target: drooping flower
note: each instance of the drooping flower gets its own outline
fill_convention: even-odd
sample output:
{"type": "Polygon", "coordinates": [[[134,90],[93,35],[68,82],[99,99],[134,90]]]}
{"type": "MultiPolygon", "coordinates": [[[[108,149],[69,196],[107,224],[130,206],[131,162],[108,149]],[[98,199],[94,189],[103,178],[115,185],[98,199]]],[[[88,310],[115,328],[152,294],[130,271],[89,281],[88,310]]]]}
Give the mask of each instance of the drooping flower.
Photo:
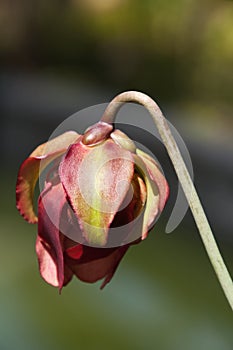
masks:
{"type": "Polygon", "coordinates": [[[17,208],[24,219],[31,223],[38,223],[38,234],[36,242],[36,248],[41,276],[50,284],[60,289],[70,281],[74,274],[81,280],[90,283],[103,279],[102,288],[110,281],[117,267],[130,245],[137,243],[146,238],[156,219],[162,211],[168,196],[168,186],[165,178],[157,162],[147,154],[136,148],[134,142],[119,130],[114,130],[112,125],[104,122],[100,122],[90,127],[82,136],[71,130],[37,147],[22,164],[19,170],[16,189],[17,208]],[[48,169],[43,189],[39,196],[38,203],[38,218],[35,213],[33,206],[34,189],[41,172],[48,169]]]}

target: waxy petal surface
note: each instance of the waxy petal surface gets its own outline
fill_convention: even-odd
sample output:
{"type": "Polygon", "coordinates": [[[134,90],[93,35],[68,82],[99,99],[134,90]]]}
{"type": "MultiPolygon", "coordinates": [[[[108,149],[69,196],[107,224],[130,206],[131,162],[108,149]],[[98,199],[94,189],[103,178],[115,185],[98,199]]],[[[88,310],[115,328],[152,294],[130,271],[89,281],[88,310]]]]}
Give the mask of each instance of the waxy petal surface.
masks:
{"type": "Polygon", "coordinates": [[[22,164],[19,170],[17,181],[16,190],[16,205],[20,213],[28,222],[32,223],[36,223],[38,220],[33,208],[33,197],[35,186],[40,174],[45,168],[48,164],[61,155],[66,151],[68,147],[78,139],[79,135],[73,131],[69,131],[37,147],[30,155],[22,164]]]}
{"type": "Polygon", "coordinates": [[[159,210],[161,213],[165,205],[169,195],[169,187],[165,177],[160,169],[160,167],[158,163],[150,156],[146,153],[138,149],[137,148],[137,153],[142,159],[145,164],[149,174],[151,180],[155,182],[157,185],[159,193],[159,210]]]}
{"type": "MultiPolygon", "coordinates": [[[[45,279],[45,281],[54,286],[58,286],[60,290],[64,283],[64,274],[65,276],[63,253],[63,242],[60,236],[60,231],[59,227],[61,214],[63,209],[66,204],[66,196],[62,185],[60,184],[53,186],[51,184],[47,184],[46,188],[39,197],[38,206],[38,236],[36,246],[36,250],[38,258],[41,276],[45,279]]],[[[72,273],[70,277],[71,279],[72,273]]]]}
{"type": "Polygon", "coordinates": [[[144,214],[143,220],[142,231],[142,240],[146,238],[153,222],[162,210],[166,202],[168,195],[168,186],[165,178],[159,168],[157,164],[151,157],[140,150],[137,149],[135,157],[136,168],[140,173],[143,178],[146,185],[147,193],[147,197],[144,214]]]}
{"type": "Polygon", "coordinates": [[[106,245],[108,234],[108,230],[115,216],[129,189],[133,177],[134,169],[132,154],[115,144],[111,139],[107,140],[93,147],[89,147],[80,142],[71,146],[60,164],[59,173],[61,180],[71,204],[76,214],[85,239],[88,243],[98,247],[106,245]]]}

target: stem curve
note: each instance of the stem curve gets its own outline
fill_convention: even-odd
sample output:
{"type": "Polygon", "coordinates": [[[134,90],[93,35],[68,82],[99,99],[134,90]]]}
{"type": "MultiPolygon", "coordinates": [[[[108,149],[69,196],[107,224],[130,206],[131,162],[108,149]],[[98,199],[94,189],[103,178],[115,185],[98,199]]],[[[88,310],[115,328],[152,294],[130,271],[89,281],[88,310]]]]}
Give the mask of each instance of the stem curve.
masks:
{"type": "Polygon", "coordinates": [[[233,310],[233,282],[222,257],[216,242],[207,218],[194,185],[188,171],[175,140],[172,134],[167,122],[160,109],[153,99],[143,93],[136,91],[127,91],[116,96],[108,105],[100,121],[113,124],[117,113],[124,103],[133,102],[142,105],[147,109],[153,120],[156,126],[174,167],[175,171],[180,182],[188,202],[205,248],[223,290],[232,310],[233,310]]]}

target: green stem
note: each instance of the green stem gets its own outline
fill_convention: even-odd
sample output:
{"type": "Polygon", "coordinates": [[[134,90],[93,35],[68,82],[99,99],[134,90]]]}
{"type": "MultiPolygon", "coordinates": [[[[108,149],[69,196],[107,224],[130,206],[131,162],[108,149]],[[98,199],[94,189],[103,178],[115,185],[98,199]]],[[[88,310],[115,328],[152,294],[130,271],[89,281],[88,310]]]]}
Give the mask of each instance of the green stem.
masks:
{"type": "Polygon", "coordinates": [[[211,229],[199,198],[191,178],[185,164],[177,145],[166,120],[157,104],[148,96],[142,93],[135,91],[129,91],[120,94],[113,99],[107,107],[101,120],[108,123],[114,123],[115,118],[117,113],[123,104],[127,102],[133,102],[144,106],[149,112],[158,130],[169,155],[190,207],[204,245],[222,288],[229,303],[233,311],[233,283],[231,278],[217,245],[211,229]]]}

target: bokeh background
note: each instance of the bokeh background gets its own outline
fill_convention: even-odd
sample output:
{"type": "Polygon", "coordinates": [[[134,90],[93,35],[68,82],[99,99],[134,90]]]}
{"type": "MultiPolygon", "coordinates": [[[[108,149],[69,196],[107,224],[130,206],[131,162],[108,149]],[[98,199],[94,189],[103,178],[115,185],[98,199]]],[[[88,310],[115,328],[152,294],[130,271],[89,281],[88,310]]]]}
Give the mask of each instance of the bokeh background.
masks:
{"type": "MultiPolygon", "coordinates": [[[[167,160],[165,169],[171,188],[171,199],[164,213],[146,241],[138,246],[131,248],[122,262],[114,278],[104,291],[99,291],[99,284],[90,285],[74,280],[60,294],[40,279],[34,248],[37,228],[24,222],[15,208],[15,182],[19,165],[35,146],[47,140],[55,128],[68,116],[83,108],[108,101],[120,92],[131,89],[143,91],[153,97],[161,107],[167,117],[179,131],[188,147],[193,163],[196,184],[222,253],[230,271],[233,276],[233,155],[233,2],[221,0],[52,0],[30,1],[0,0],[0,97],[1,135],[0,142],[2,153],[0,211],[1,224],[0,269],[0,350],[97,349],[228,350],[233,349],[233,321],[232,314],[207,257],[190,212],[188,212],[180,226],[171,234],[163,233],[177,192],[177,182],[173,171],[167,160]]],[[[164,151],[156,150],[151,143],[150,149],[163,157],[164,151]]]]}

